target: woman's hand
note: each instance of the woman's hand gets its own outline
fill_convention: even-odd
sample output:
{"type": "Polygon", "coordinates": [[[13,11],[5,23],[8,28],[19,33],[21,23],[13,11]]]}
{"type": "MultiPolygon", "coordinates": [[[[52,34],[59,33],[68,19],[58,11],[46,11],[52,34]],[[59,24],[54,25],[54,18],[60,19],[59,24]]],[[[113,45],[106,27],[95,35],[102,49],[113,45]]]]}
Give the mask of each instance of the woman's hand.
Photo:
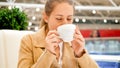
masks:
{"type": "Polygon", "coordinates": [[[79,57],[83,55],[84,48],[85,42],[85,41],[81,33],[80,32],[78,26],[75,31],[74,38],[72,42],[70,43],[72,43],[72,47],[74,51],[75,56],[79,57]]]}
{"type": "Polygon", "coordinates": [[[59,50],[60,52],[59,46],[58,46],[61,40],[60,39],[58,34],[56,30],[53,30],[49,31],[46,37],[46,41],[45,39],[46,43],[46,49],[52,53],[52,54],[56,55],[57,58],[59,58],[59,50]]]}

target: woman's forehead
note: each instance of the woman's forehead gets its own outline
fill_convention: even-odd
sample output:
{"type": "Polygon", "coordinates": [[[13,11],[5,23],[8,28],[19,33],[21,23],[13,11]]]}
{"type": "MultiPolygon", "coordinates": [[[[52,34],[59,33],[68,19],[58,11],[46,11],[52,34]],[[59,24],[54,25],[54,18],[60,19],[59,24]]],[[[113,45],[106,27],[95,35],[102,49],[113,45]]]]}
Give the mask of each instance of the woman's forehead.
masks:
{"type": "Polygon", "coordinates": [[[67,3],[59,3],[61,4],[57,4],[54,8],[52,12],[52,14],[59,15],[67,14],[68,15],[73,15],[73,10],[74,12],[73,6],[67,3]]]}

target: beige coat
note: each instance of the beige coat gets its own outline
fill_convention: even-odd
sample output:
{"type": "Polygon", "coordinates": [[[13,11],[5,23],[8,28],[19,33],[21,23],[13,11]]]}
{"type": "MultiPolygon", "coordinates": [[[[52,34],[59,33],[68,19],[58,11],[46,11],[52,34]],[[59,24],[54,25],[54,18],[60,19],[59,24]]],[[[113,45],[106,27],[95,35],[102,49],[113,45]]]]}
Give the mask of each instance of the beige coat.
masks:
{"type": "MultiPolygon", "coordinates": [[[[24,36],[21,41],[21,44],[19,53],[19,57],[18,68],[60,68],[60,66],[57,61],[56,58],[56,56],[52,54],[48,51],[45,50],[45,27],[44,27],[42,28],[41,29],[41,30],[34,34],[24,36]]],[[[76,58],[74,55],[74,53],[71,47],[68,43],[64,43],[63,52],[62,64],[62,68],[98,68],[98,66],[95,61],[91,59],[87,52],[81,57],[80,58],[76,58]]]]}

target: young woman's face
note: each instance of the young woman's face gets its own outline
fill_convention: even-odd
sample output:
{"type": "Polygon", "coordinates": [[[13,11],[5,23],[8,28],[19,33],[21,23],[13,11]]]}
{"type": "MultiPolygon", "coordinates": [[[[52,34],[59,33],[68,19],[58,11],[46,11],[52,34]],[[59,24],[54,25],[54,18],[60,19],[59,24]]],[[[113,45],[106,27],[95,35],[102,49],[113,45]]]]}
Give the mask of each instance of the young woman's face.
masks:
{"type": "Polygon", "coordinates": [[[69,22],[69,24],[73,22],[73,17],[74,11],[73,6],[68,4],[69,3],[60,3],[62,4],[58,4],[57,7],[56,5],[52,12],[50,16],[48,17],[47,22],[48,22],[48,26],[49,30],[53,30],[57,29],[57,27],[64,24],[68,24],[69,22]]]}

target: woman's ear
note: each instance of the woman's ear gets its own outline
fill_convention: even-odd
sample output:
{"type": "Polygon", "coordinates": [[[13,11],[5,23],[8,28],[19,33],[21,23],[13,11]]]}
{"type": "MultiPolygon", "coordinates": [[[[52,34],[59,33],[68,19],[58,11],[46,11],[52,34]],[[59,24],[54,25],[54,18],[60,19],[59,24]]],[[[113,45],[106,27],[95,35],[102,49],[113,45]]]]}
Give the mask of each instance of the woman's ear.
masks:
{"type": "Polygon", "coordinates": [[[46,13],[44,12],[43,11],[42,15],[45,22],[48,23],[48,17],[46,13]]]}

